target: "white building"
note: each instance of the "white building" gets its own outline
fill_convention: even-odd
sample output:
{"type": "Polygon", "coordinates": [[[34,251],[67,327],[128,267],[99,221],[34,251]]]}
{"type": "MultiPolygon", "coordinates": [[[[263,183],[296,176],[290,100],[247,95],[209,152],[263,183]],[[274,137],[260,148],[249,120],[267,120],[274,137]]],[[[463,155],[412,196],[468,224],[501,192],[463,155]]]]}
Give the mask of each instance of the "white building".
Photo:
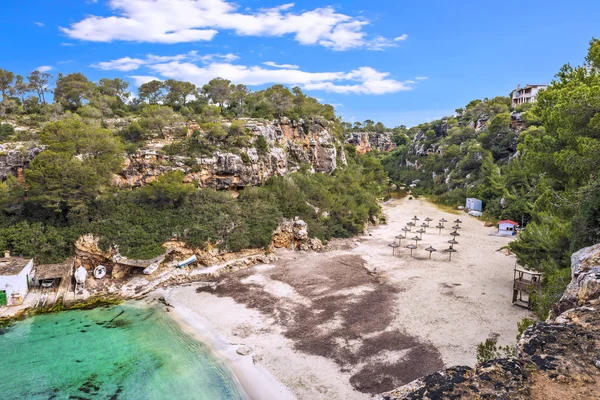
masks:
{"type": "Polygon", "coordinates": [[[474,198],[467,198],[465,208],[468,210],[478,211],[482,211],[482,200],[474,198]]]}
{"type": "Polygon", "coordinates": [[[498,233],[502,235],[512,236],[516,235],[516,231],[519,225],[519,224],[513,221],[509,220],[503,220],[498,223],[498,233]]]}
{"type": "Polygon", "coordinates": [[[512,103],[513,107],[526,103],[533,103],[536,101],[538,92],[543,89],[547,88],[547,85],[533,85],[527,84],[525,87],[521,88],[520,85],[512,92],[512,103]]]}
{"type": "Polygon", "coordinates": [[[27,259],[20,257],[11,257],[9,253],[5,253],[4,258],[0,258],[0,306],[5,306],[18,305],[22,303],[28,293],[32,276],[31,276],[33,265],[33,259],[27,259]]]}

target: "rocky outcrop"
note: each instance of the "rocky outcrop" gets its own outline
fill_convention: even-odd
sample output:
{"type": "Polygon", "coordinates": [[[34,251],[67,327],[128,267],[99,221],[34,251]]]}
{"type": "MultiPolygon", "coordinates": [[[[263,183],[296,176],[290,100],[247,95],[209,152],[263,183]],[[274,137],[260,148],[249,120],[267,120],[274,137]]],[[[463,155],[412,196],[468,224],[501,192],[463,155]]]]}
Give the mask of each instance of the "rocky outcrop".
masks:
{"type": "Polygon", "coordinates": [[[381,152],[388,152],[394,150],[396,146],[392,139],[393,133],[391,132],[382,133],[370,132],[354,132],[345,135],[345,143],[350,144],[356,147],[356,152],[359,154],[365,154],[373,150],[377,150],[381,152]]]}
{"type": "Polygon", "coordinates": [[[307,251],[311,250],[318,251],[322,250],[323,246],[322,242],[316,238],[309,238],[308,226],[307,226],[306,222],[296,217],[294,220],[284,219],[279,225],[273,234],[272,241],[273,248],[284,248],[302,250],[307,251]]]}
{"type": "Polygon", "coordinates": [[[19,180],[23,180],[23,172],[36,155],[40,153],[44,147],[29,143],[14,142],[0,144],[0,180],[3,181],[10,175],[16,176],[19,180]]]}
{"type": "MultiPolygon", "coordinates": [[[[143,150],[128,157],[122,172],[114,177],[114,184],[120,186],[142,186],[151,182],[164,173],[177,170],[185,173],[187,182],[197,183],[201,187],[208,187],[221,190],[226,189],[240,189],[247,186],[260,185],[273,176],[282,176],[297,171],[304,164],[311,164],[315,172],[330,174],[337,168],[338,152],[338,143],[328,130],[327,123],[316,119],[310,122],[292,121],[285,118],[275,122],[248,119],[244,121],[248,129],[252,134],[254,143],[260,135],[265,138],[270,148],[266,154],[259,154],[256,148],[239,149],[237,153],[218,151],[208,157],[199,157],[193,160],[180,156],[167,156],[156,150],[143,150]]],[[[341,162],[345,164],[345,157],[340,157],[341,162]]]]}
{"type": "Polygon", "coordinates": [[[525,331],[517,345],[515,358],[491,360],[477,365],[473,368],[462,366],[454,367],[426,376],[400,388],[376,397],[381,400],[420,399],[571,399],[577,398],[594,399],[600,398],[600,284],[600,244],[577,251],[572,257],[572,281],[557,305],[554,312],[547,321],[534,324],[525,331]]]}

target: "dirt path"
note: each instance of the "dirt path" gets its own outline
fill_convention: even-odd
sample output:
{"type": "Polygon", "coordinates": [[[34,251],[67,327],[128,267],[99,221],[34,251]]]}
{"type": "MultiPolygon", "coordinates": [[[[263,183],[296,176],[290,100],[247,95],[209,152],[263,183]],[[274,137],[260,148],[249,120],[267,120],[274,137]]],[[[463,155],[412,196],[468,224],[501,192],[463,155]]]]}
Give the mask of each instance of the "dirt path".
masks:
{"type": "Polygon", "coordinates": [[[193,286],[172,289],[171,300],[199,314],[233,342],[251,346],[255,358],[301,399],[366,398],[371,394],[389,390],[448,365],[475,363],[475,346],[491,335],[499,336],[501,343],[514,343],[517,322],[529,313],[510,304],[514,258],[496,250],[508,243],[509,239],[487,236],[494,228],[485,228],[482,222],[462,214],[463,225],[452,261],[448,262],[448,254],[441,251],[434,253],[431,261],[423,249],[430,245],[440,250],[448,247],[449,230],[428,229],[411,259],[409,249],[402,247],[392,257],[392,250],[388,245],[412,217],[454,220],[459,216],[440,211],[426,201],[405,199],[385,206],[388,224],[373,229],[358,241],[345,241],[339,250],[322,253],[278,252],[279,260],[273,265],[262,265],[219,278],[217,289],[193,286]]]}

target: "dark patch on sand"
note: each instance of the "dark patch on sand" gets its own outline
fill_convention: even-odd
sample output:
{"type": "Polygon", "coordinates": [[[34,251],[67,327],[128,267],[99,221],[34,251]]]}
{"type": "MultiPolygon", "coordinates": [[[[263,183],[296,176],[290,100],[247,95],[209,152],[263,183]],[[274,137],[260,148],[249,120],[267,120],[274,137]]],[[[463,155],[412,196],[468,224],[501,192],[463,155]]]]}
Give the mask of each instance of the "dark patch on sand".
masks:
{"type": "Polygon", "coordinates": [[[286,337],[292,340],[296,349],[309,354],[322,356],[334,360],[343,371],[354,370],[359,364],[367,363],[350,378],[351,384],[359,391],[374,394],[384,392],[441,369],[444,365],[437,349],[430,344],[424,343],[400,330],[389,328],[395,316],[395,298],[400,289],[379,281],[377,277],[369,274],[361,257],[348,255],[318,254],[303,255],[301,265],[290,256],[279,261],[277,268],[265,271],[243,270],[228,275],[219,279],[216,290],[205,287],[198,288],[196,292],[209,292],[221,297],[231,297],[237,302],[258,310],[275,319],[276,323],[284,328],[286,337]],[[269,278],[292,286],[297,293],[311,301],[310,307],[287,298],[279,298],[264,291],[262,286],[254,283],[244,284],[240,282],[253,274],[263,274],[269,278]],[[407,355],[399,359],[387,360],[378,356],[387,352],[405,350],[407,355]]]}

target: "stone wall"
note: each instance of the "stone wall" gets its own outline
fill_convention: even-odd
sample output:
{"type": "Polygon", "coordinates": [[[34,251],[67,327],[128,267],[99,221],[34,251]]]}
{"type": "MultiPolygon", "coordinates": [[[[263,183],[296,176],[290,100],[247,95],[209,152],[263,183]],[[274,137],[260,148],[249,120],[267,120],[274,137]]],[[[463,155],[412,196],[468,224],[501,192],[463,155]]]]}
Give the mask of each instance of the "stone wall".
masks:
{"type": "Polygon", "coordinates": [[[547,321],[534,324],[524,332],[516,347],[517,354],[516,358],[492,360],[472,367],[456,366],[427,376],[395,390],[378,396],[378,400],[423,399],[542,399],[600,399],[600,244],[580,250],[572,255],[572,281],[547,321]]]}

